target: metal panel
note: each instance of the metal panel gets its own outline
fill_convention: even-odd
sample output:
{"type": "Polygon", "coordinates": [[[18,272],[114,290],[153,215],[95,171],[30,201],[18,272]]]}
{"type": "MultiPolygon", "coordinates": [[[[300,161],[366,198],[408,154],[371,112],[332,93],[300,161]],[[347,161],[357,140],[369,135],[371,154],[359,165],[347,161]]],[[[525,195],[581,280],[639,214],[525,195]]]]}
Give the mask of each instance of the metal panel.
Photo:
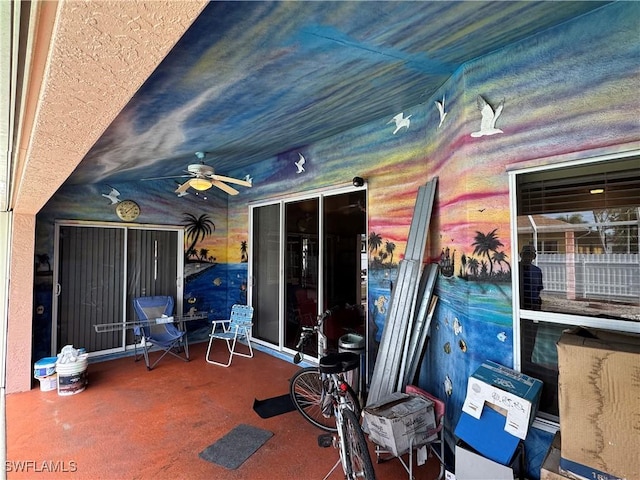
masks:
{"type": "Polygon", "coordinates": [[[423,186],[419,188],[415,209],[410,229],[404,258],[407,259],[423,261],[428,232],[436,190],[438,177],[435,177],[423,186]]]}
{"type": "Polygon", "coordinates": [[[420,270],[420,266],[417,262],[409,260],[400,261],[398,279],[390,302],[389,315],[385,324],[368,394],[368,405],[374,403],[395,391],[399,366],[401,359],[401,353],[406,334],[406,321],[411,315],[412,306],[409,298],[413,290],[412,285],[417,283],[420,270]]]}
{"type": "Polygon", "coordinates": [[[419,305],[412,323],[408,328],[409,338],[405,348],[399,375],[398,391],[403,391],[406,386],[413,381],[417,370],[417,365],[419,361],[427,339],[430,326],[431,319],[435,306],[432,302],[433,298],[433,293],[439,269],[438,264],[429,264],[424,269],[418,292],[419,305]]]}
{"type": "Polygon", "coordinates": [[[372,405],[395,391],[399,381],[400,371],[405,344],[409,340],[408,326],[415,313],[419,279],[423,260],[427,237],[438,177],[434,178],[419,188],[412,220],[410,227],[404,259],[400,261],[397,281],[390,300],[389,314],[385,324],[367,398],[367,405],[372,405]]]}

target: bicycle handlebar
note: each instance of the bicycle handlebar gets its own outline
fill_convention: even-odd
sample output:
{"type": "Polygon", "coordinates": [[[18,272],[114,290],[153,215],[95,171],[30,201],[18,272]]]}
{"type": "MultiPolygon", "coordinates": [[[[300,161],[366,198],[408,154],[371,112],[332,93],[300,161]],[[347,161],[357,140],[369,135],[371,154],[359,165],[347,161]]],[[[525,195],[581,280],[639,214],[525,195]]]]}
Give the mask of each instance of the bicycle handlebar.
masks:
{"type": "MultiPolygon", "coordinates": [[[[295,347],[296,353],[294,357],[294,363],[298,363],[301,361],[304,347],[309,337],[316,333],[320,330],[323,323],[326,319],[337,312],[342,306],[337,305],[326,310],[317,317],[317,323],[313,326],[301,326],[301,331],[299,339],[295,347]]],[[[345,308],[356,308],[356,306],[352,306],[346,303],[345,308]]]]}

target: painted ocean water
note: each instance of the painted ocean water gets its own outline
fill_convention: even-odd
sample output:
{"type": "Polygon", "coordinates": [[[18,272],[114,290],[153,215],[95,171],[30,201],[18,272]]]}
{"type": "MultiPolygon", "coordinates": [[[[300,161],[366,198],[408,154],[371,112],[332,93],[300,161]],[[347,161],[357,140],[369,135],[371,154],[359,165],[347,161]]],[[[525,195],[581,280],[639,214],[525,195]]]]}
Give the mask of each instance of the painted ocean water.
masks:
{"type": "Polygon", "coordinates": [[[193,307],[199,312],[207,312],[208,320],[189,322],[188,327],[190,341],[197,341],[200,337],[207,338],[210,331],[210,321],[228,318],[232,305],[236,303],[246,304],[247,263],[233,263],[229,264],[216,264],[212,266],[206,265],[199,272],[189,275],[185,280],[183,292],[184,296],[183,303],[184,309],[186,313],[193,307]]]}
{"type": "MultiPolygon", "coordinates": [[[[428,345],[420,371],[419,383],[441,399],[445,400],[455,423],[465,397],[468,378],[483,361],[492,360],[507,366],[513,365],[512,309],[511,285],[507,283],[487,283],[468,281],[459,278],[439,276],[436,285],[436,293],[439,299],[430,327],[428,345]]],[[[390,281],[369,283],[369,303],[370,321],[375,333],[371,338],[380,343],[391,296],[390,281]]]]}

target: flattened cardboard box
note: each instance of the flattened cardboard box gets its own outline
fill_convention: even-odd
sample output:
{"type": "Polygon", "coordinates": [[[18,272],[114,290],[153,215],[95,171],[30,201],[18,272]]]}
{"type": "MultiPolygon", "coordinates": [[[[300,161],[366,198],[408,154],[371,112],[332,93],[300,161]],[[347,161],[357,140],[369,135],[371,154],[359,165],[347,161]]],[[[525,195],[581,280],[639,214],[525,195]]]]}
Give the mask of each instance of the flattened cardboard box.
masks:
{"type": "Polygon", "coordinates": [[[559,375],[559,412],[562,437],[560,470],[583,477],[607,480],[618,479],[640,479],[640,382],[640,335],[615,333],[601,330],[580,328],[564,332],[557,343],[559,375]]]}

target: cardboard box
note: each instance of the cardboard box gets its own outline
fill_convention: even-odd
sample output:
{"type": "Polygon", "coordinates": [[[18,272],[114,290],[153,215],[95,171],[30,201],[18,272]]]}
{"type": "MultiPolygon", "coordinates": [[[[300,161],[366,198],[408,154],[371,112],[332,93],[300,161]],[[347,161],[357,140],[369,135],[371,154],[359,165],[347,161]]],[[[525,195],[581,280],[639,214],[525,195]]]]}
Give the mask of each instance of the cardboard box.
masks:
{"type": "Polygon", "coordinates": [[[625,334],[593,329],[578,328],[563,332],[557,344],[559,375],[559,411],[562,442],[560,468],[571,474],[590,479],[606,480],[617,479],[640,479],[640,400],[640,334],[625,334]]]}
{"type": "Polygon", "coordinates": [[[505,413],[504,430],[509,433],[521,439],[525,439],[529,427],[535,417],[537,410],[543,383],[539,380],[508,368],[491,361],[486,361],[468,378],[467,393],[462,410],[476,419],[480,419],[485,403],[489,403],[505,413]]]}
{"type": "Polygon", "coordinates": [[[486,405],[479,420],[463,412],[462,413],[454,431],[454,435],[465,442],[469,446],[482,455],[493,461],[507,466],[511,461],[518,446],[520,439],[504,431],[504,425],[505,417],[500,413],[495,411],[486,405]]]}
{"type": "Polygon", "coordinates": [[[371,441],[378,445],[383,447],[397,457],[409,451],[410,445],[414,448],[430,442],[436,439],[438,435],[429,435],[435,428],[435,419],[433,402],[425,398],[397,392],[392,394],[375,404],[364,409],[364,421],[371,441]]]}
{"type": "Polygon", "coordinates": [[[492,461],[484,457],[457,445],[455,448],[455,480],[513,480],[514,476],[514,472],[511,468],[492,461]]]}
{"type": "Polygon", "coordinates": [[[561,452],[561,447],[560,430],[555,435],[541,466],[540,476],[540,480],[566,480],[570,478],[562,474],[559,467],[561,452]]]}

